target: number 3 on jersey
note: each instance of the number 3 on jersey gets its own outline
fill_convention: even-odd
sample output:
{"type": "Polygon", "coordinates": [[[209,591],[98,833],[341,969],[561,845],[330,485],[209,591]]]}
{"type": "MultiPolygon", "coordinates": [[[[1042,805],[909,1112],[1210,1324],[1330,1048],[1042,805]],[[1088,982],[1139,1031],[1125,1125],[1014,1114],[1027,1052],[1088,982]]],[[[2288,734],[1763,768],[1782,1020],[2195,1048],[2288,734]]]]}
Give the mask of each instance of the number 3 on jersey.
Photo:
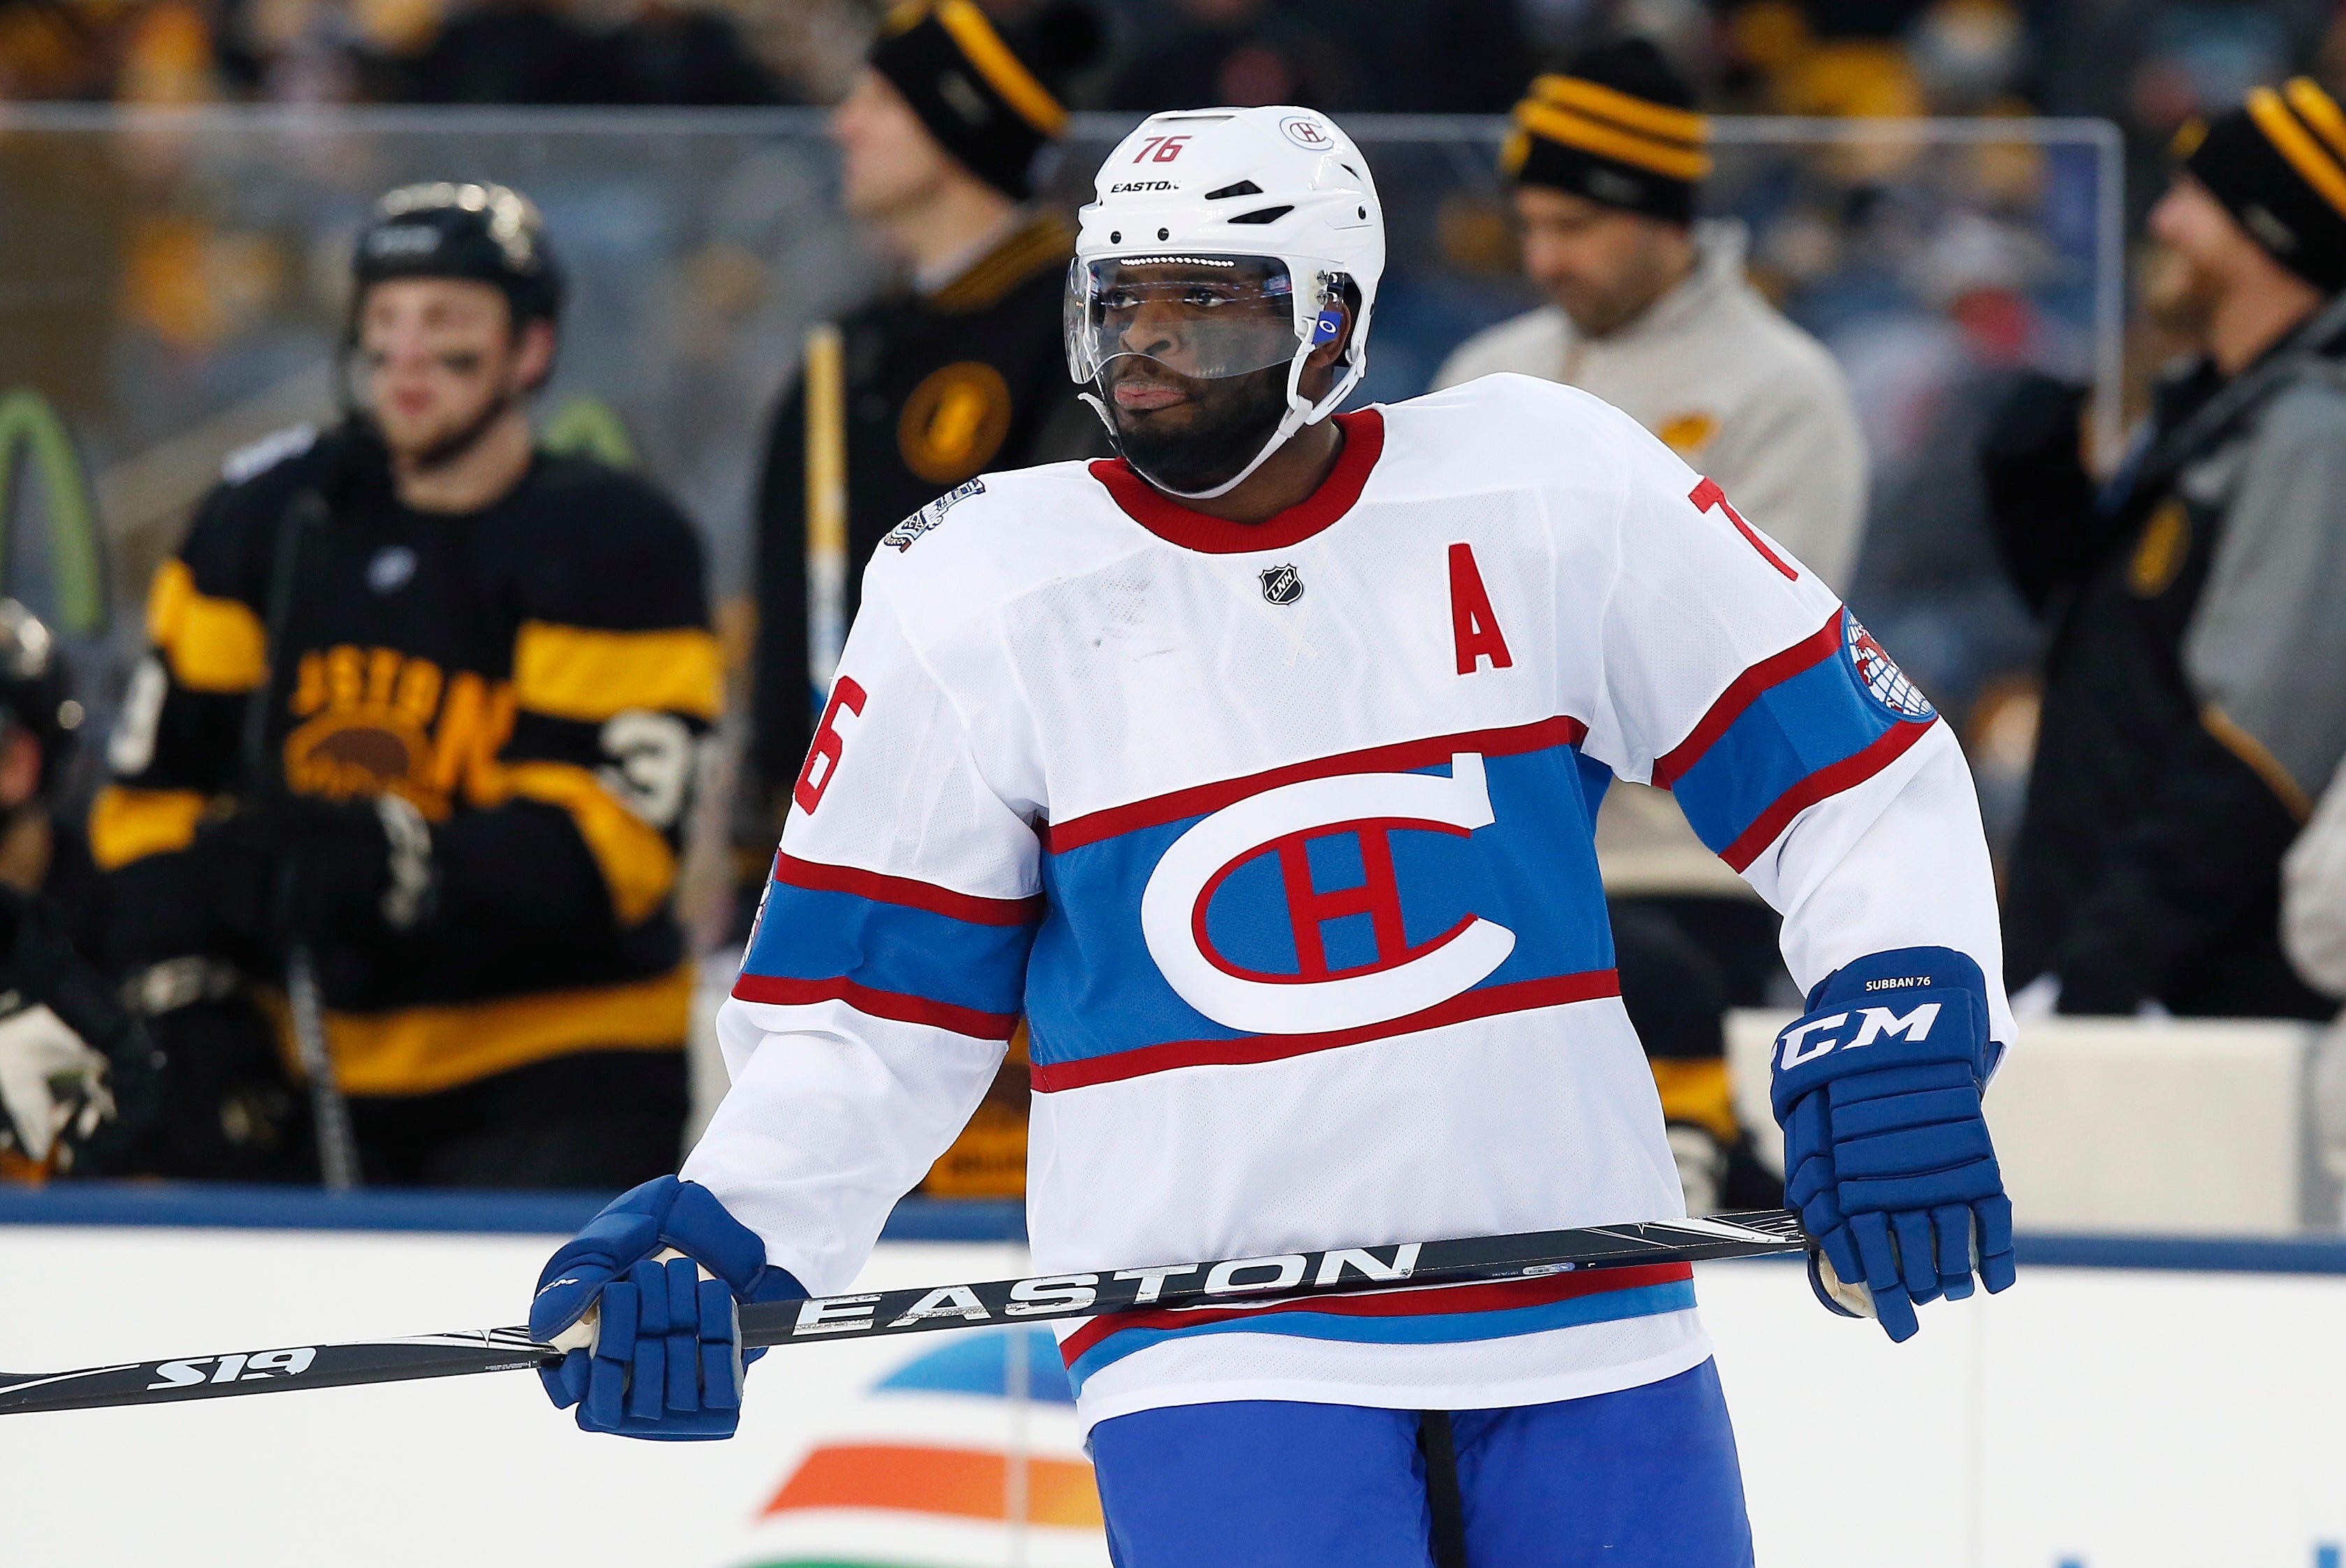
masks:
{"type": "Polygon", "coordinates": [[[851,677],[842,675],[836,682],[815,734],[806,761],[793,789],[793,799],[799,809],[811,815],[817,809],[840,766],[845,741],[836,724],[842,708],[861,718],[868,697],[864,689],[851,677]]]}

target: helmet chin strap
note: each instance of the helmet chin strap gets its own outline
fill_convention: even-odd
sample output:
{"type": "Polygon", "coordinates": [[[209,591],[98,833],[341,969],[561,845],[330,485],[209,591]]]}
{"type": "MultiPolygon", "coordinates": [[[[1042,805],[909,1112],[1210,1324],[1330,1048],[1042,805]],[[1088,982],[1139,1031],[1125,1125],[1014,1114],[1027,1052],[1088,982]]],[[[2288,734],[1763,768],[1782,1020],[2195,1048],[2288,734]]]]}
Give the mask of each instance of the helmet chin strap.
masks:
{"type": "MultiPolygon", "coordinates": [[[[1205,491],[1182,491],[1162,484],[1127,455],[1126,461],[1160,493],[1183,500],[1218,499],[1245,482],[1300,430],[1321,418],[1350,389],[1355,378],[1340,378],[1339,384],[1316,404],[1302,400],[1299,384],[1304,365],[1315,345],[1308,343],[1300,347],[1289,366],[1286,414],[1250,460],[1230,478],[1205,491]]],[[[1078,395],[1098,413],[1115,442],[1117,435],[1115,422],[1102,397],[1088,390],[1078,395]]]]}

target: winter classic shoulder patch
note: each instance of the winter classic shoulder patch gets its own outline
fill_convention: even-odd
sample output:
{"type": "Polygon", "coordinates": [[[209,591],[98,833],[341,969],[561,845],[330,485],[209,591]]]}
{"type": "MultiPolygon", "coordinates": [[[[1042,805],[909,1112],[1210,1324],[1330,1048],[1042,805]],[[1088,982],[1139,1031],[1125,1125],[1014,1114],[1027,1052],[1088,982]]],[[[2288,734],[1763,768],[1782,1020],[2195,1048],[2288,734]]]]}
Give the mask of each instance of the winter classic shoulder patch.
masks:
{"type": "Polygon", "coordinates": [[[1859,683],[1875,702],[1901,720],[1918,721],[1933,718],[1936,710],[1916,686],[1905,677],[1888,654],[1852,614],[1843,611],[1844,652],[1859,683]]]}
{"type": "Polygon", "coordinates": [[[985,487],[982,479],[972,479],[956,486],[906,518],[882,536],[881,544],[903,553],[920,538],[941,524],[949,511],[963,501],[984,493],[985,487]]]}

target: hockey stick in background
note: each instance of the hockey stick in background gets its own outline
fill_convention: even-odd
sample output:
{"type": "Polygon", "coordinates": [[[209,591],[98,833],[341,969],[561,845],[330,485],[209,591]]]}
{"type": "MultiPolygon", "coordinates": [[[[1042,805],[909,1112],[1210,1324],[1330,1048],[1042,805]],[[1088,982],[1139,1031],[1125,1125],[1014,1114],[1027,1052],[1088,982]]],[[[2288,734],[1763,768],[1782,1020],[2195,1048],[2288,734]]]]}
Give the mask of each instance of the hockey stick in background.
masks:
{"type": "MultiPolygon", "coordinates": [[[[322,1185],[330,1191],[350,1191],[359,1186],[360,1169],[349,1106],[339,1088],[328,1043],[313,954],[306,939],[297,934],[287,944],[283,966],[289,1013],[298,1057],[307,1080],[322,1185]]],[[[241,738],[247,786],[257,796],[287,789],[281,770],[269,755],[268,732],[281,691],[288,629],[298,581],[298,558],[306,537],[327,520],[324,500],[314,489],[304,489],[289,504],[277,529],[264,645],[267,664],[261,682],[247,700],[241,738]]],[[[291,890],[281,886],[276,891],[280,907],[291,890]]]]}
{"type": "Polygon", "coordinates": [[[830,687],[845,641],[845,585],[847,574],[847,499],[845,402],[842,337],[837,325],[821,322],[810,331],[805,347],[803,367],[805,411],[804,452],[808,645],[811,708],[819,708],[830,687]]]}
{"type": "MultiPolygon", "coordinates": [[[[1775,1210],[1470,1239],[1402,1244],[1099,1273],[1076,1273],[750,1305],[740,1308],[743,1344],[751,1348],[847,1340],[988,1325],[1086,1318],[1117,1311],[1263,1305],[1317,1296],[1519,1280],[1588,1269],[1677,1264],[1805,1251],[1810,1243],[1794,1213],[1775,1210]]],[[[514,1327],[365,1342],[292,1347],[94,1368],[45,1375],[0,1376],[0,1414],[154,1403],[519,1369],[558,1359],[563,1353],[531,1340],[525,1329],[514,1327]]]]}

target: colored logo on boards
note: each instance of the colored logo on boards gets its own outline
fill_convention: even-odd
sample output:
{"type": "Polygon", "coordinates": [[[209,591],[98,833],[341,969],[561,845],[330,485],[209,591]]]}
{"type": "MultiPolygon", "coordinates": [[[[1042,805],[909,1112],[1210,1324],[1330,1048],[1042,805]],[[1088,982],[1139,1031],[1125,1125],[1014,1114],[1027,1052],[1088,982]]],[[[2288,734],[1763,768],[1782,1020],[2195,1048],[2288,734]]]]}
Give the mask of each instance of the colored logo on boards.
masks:
{"type": "Polygon", "coordinates": [[[755,1524],[764,1549],[741,1560],[746,1568],[892,1568],[913,1560],[933,1568],[979,1568],[1004,1561],[1006,1532],[1024,1534],[1023,1559],[1053,1563],[1107,1563],[1101,1511],[1090,1465],[1081,1455],[1072,1419],[1073,1397],[1054,1338],[1046,1329],[1030,1329],[969,1335],[908,1361],[871,1385],[857,1414],[863,1431],[819,1444],[790,1472],[759,1512],[755,1524]],[[1023,1404],[1035,1441],[1016,1446],[979,1434],[1005,1432],[1014,1410],[1023,1404]]]}
{"type": "Polygon", "coordinates": [[[1311,779],[1263,791],[1208,816],[1178,837],[1161,858],[1142,895],[1141,925],[1149,952],[1173,990],[1200,1013],[1229,1027],[1262,1034],[1312,1033],[1384,1023],[1423,1011],[1469,990],[1497,969],[1516,945],[1513,931],[1469,912],[1430,938],[1412,942],[1404,914],[1402,860],[1396,842],[1429,833],[1462,839],[1494,821],[1482,755],[1464,752],[1452,758],[1449,773],[1369,773],[1311,779]]]}

